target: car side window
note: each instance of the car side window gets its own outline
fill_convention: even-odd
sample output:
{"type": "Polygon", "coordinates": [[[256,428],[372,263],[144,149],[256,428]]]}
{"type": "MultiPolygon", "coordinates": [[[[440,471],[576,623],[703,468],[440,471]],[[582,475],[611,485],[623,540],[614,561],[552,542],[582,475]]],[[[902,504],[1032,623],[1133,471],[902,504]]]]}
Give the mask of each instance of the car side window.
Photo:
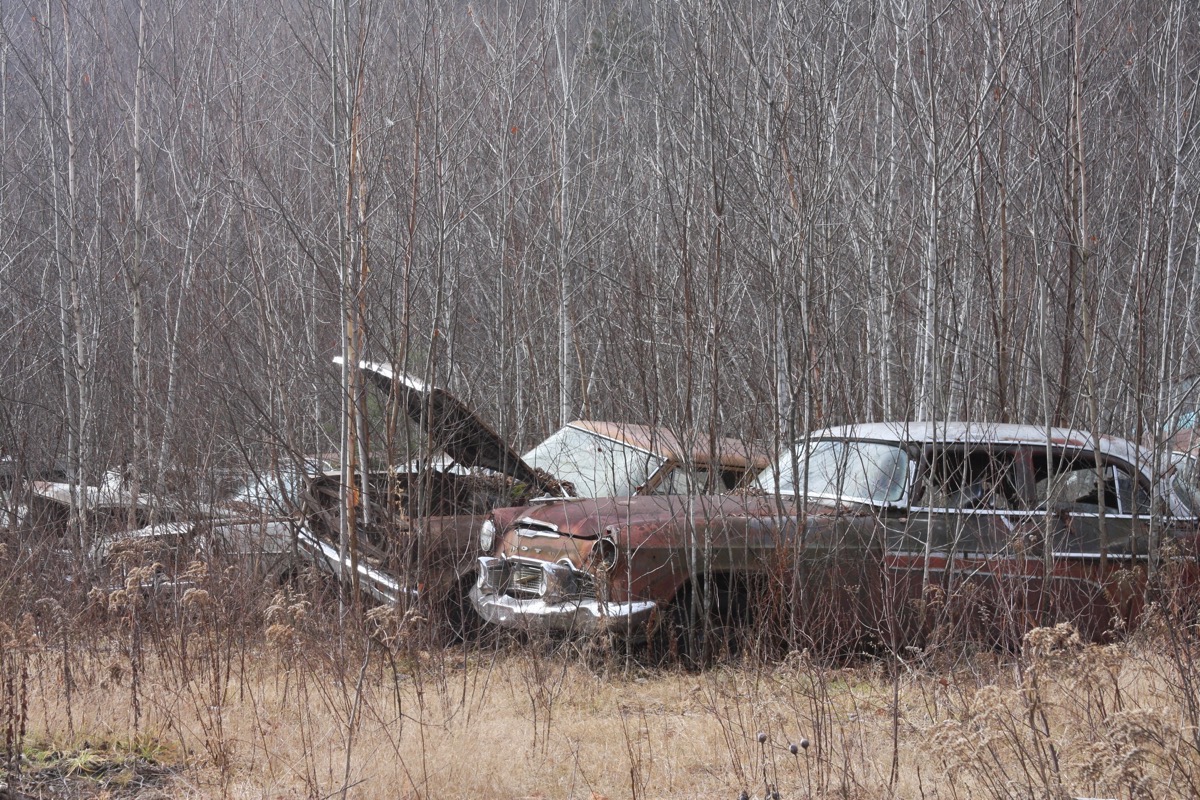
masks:
{"type": "Polygon", "coordinates": [[[922,482],[924,491],[919,504],[932,508],[959,510],[987,509],[1010,510],[1022,508],[1024,504],[1017,490],[1015,478],[1016,466],[1012,454],[1004,451],[995,452],[985,448],[974,449],[960,448],[940,448],[927,453],[927,480],[922,482]]]}
{"type": "Polygon", "coordinates": [[[744,484],[748,485],[752,485],[752,480],[746,480],[753,477],[753,473],[749,471],[725,468],[720,470],[720,484],[724,491],[730,491],[735,489],[744,484]]]}
{"type": "Polygon", "coordinates": [[[1099,469],[1093,453],[1058,453],[1048,461],[1043,453],[1036,456],[1034,466],[1036,475],[1035,494],[1038,507],[1078,513],[1099,513],[1101,509],[1110,514],[1148,514],[1150,510],[1150,495],[1134,475],[1122,465],[1100,462],[1099,469]]]}
{"type": "Polygon", "coordinates": [[[1135,477],[1122,467],[1114,465],[1113,467],[1116,483],[1116,491],[1121,513],[1126,514],[1147,515],[1152,512],[1152,501],[1149,493],[1146,489],[1135,477]]]}
{"type": "Polygon", "coordinates": [[[713,490],[709,485],[710,474],[707,469],[695,467],[689,469],[681,464],[676,463],[668,468],[667,472],[652,489],[652,495],[678,495],[692,493],[707,493],[713,490]]]}
{"type": "Polygon", "coordinates": [[[666,472],[650,492],[655,495],[673,495],[690,493],[721,493],[734,490],[741,486],[748,476],[753,477],[753,473],[742,470],[729,468],[721,468],[714,474],[710,468],[696,467],[689,469],[677,463],[666,466],[666,472]]]}
{"type": "Polygon", "coordinates": [[[1200,515],[1200,471],[1195,457],[1180,457],[1176,463],[1176,471],[1171,482],[1176,496],[1186,508],[1186,512],[1194,516],[1200,515]]]}
{"type": "Polygon", "coordinates": [[[1035,487],[1038,504],[1047,508],[1098,512],[1101,506],[1114,513],[1120,511],[1111,470],[1102,470],[1101,477],[1097,475],[1096,467],[1081,460],[1038,480],[1035,487]]]}

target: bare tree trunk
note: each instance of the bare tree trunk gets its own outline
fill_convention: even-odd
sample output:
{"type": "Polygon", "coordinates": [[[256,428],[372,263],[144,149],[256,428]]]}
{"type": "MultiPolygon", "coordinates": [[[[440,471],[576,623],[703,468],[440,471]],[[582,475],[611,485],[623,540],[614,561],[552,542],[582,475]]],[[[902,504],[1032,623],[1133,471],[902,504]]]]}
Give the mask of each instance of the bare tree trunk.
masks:
{"type": "Polygon", "coordinates": [[[41,30],[44,59],[44,92],[50,104],[44,104],[42,121],[48,141],[53,172],[55,256],[59,269],[59,303],[68,435],[68,456],[72,494],[70,521],[73,542],[79,556],[86,553],[90,545],[89,519],[85,502],[88,473],[87,446],[92,413],[88,385],[92,379],[86,340],[80,270],[79,224],[78,217],[79,198],[76,183],[77,160],[73,94],[73,56],[70,7],[62,2],[64,64],[62,82],[62,125],[66,139],[66,182],[62,187],[58,138],[56,131],[61,121],[47,115],[54,110],[53,100],[55,96],[53,41],[51,35],[53,14],[50,0],[46,0],[41,30]],[[61,242],[60,221],[66,221],[66,247],[61,242]]]}
{"type": "Polygon", "coordinates": [[[147,361],[144,351],[143,249],[144,245],[143,222],[144,208],[143,132],[144,80],[146,65],[146,5],[145,0],[139,0],[138,12],[137,57],[135,69],[131,151],[132,161],[132,205],[131,209],[132,251],[126,257],[122,272],[130,300],[132,353],[131,380],[133,395],[133,438],[132,457],[127,472],[129,483],[129,507],[127,513],[127,524],[130,529],[137,528],[137,510],[139,505],[143,470],[148,463],[149,448],[147,426],[148,391],[147,386],[147,361]]]}

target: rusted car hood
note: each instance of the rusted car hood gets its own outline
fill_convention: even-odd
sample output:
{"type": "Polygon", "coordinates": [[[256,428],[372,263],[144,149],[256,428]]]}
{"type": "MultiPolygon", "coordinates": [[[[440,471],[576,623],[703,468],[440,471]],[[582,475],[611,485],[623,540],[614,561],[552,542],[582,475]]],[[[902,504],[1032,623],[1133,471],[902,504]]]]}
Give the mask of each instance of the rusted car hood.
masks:
{"type": "Polygon", "coordinates": [[[769,516],[794,513],[789,502],[781,506],[776,497],[752,493],[735,493],[722,495],[686,496],[637,496],[617,498],[580,499],[537,504],[518,509],[504,509],[494,512],[496,527],[501,530],[512,524],[540,528],[576,538],[596,538],[618,530],[648,534],[679,522],[684,517],[701,517],[708,519],[769,516]]]}
{"type": "MultiPolygon", "coordinates": [[[[510,445],[454,395],[441,388],[430,386],[415,377],[394,369],[390,364],[361,361],[358,366],[383,392],[396,392],[400,407],[411,420],[432,436],[435,445],[464,467],[481,467],[505,474],[531,485],[542,486],[543,480],[510,445]]],[[[337,356],[333,362],[341,364],[344,360],[337,356]]]]}

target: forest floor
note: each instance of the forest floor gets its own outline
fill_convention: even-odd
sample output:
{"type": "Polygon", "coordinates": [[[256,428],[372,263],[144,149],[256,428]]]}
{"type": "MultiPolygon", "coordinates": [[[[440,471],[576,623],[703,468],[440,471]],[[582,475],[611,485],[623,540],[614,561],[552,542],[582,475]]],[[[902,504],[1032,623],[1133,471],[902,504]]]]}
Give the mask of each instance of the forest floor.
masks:
{"type": "Polygon", "coordinates": [[[564,646],[421,649],[384,637],[310,636],[279,622],[257,643],[194,633],[158,641],[109,633],[76,647],[42,637],[8,638],[3,715],[9,761],[0,798],[327,798],[644,798],[739,797],[821,798],[1194,797],[1200,793],[1196,647],[1168,631],[1145,631],[1116,646],[1085,645],[1061,628],[1034,631],[1021,654],[980,653],[916,657],[908,664],[868,660],[848,665],[820,665],[801,652],[771,663],[744,659],[699,672],[661,670],[564,646]]]}

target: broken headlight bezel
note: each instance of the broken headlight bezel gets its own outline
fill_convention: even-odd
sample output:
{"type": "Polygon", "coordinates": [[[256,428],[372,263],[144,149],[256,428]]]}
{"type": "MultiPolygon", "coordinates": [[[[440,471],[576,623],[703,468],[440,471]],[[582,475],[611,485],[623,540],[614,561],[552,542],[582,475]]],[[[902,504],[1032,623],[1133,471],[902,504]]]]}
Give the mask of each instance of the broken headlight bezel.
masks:
{"type": "Polygon", "coordinates": [[[595,542],[588,556],[589,564],[593,569],[607,571],[612,569],[616,564],[619,557],[619,549],[615,540],[609,537],[603,537],[595,542]]]}

